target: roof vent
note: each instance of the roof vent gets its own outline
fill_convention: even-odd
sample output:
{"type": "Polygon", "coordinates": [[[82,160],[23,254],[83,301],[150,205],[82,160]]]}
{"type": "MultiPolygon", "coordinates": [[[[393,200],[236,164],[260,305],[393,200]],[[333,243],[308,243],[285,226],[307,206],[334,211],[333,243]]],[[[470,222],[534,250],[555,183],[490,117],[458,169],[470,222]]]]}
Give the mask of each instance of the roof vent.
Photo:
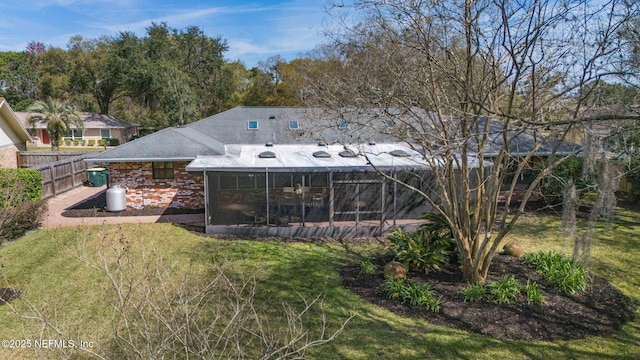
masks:
{"type": "Polygon", "coordinates": [[[274,152],[270,151],[265,151],[259,154],[260,159],[261,158],[276,158],[276,154],[274,152]]]}
{"type": "Polygon", "coordinates": [[[344,158],[350,158],[357,157],[357,154],[354,152],[350,150],[346,150],[341,152],[340,151],[339,155],[344,158]]]}
{"type": "Polygon", "coordinates": [[[277,117],[275,115],[271,115],[270,114],[269,119],[274,119],[277,117]]]}
{"type": "Polygon", "coordinates": [[[374,140],[370,140],[368,143],[368,145],[372,145],[370,146],[376,145],[376,142],[374,140]]]}
{"type": "Polygon", "coordinates": [[[273,145],[273,142],[268,142],[264,145],[267,147],[273,147],[274,143],[273,145]]]}
{"type": "Polygon", "coordinates": [[[395,157],[410,157],[411,155],[405,151],[403,150],[398,149],[390,152],[389,154],[395,157]]]}
{"type": "Polygon", "coordinates": [[[323,146],[321,147],[327,146],[326,142],[322,141],[319,141],[318,144],[318,146],[323,146]]]}
{"type": "Polygon", "coordinates": [[[313,153],[313,156],[317,158],[330,158],[331,156],[328,152],[324,151],[317,151],[313,153]]]}

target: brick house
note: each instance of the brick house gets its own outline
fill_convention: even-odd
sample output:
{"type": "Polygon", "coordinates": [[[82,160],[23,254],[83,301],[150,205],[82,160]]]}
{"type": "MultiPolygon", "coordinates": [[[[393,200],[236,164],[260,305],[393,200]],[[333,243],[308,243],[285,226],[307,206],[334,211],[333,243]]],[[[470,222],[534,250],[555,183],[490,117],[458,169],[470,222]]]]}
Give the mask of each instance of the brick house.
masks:
{"type": "MultiPolygon", "coordinates": [[[[427,167],[421,162],[423,155],[394,140],[383,132],[371,128],[365,144],[353,142],[354,130],[337,118],[328,119],[315,109],[286,107],[238,107],[188,125],[164,129],[93,156],[85,161],[106,164],[109,169],[110,184],[126,187],[126,203],[129,208],[152,206],[189,209],[204,209],[207,232],[264,233],[283,235],[328,235],[345,234],[345,229],[372,229],[379,231],[404,219],[414,219],[428,209],[413,196],[383,179],[372,166],[394,172],[394,176],[401,176],[402,171],[426,171],[427,167]],[[355,154],[364,152],[370,155],[366,158],[355,154]]],[[[358,128],[358,136],[362,136],[364,130],[358,128]]]]}
{"type": "Polygon", "coordinates": [[[26,151],[27,142],[32,140],[27,131],[17,118],[15,114],[8,103],[4,98],[0,98],[0,167],[11,168],[18,168],[17,157],[17,153],[20,151],[26,151]]]}
{"type": "MultiPolygon", "coordinates": [[[[109,165],[110,183],[126,187],[126,207],[135,208],[151,206],[204,210],[207,232],[285,236],[330,236],[379,233],[408,221],[413,221],[430,208],[415,193],[389,179],[398,179],[433,195],[430,171],[423,154],[392,136],[393,123],[382,112],[356,113],[349,119],[350,110],[340,113],[310,108],[276,107],[238,107],[184,126],[168,128],[132,141],[84,160],[109,165]]],[[[540,140],[531,134],[517,133],[512,154],[526,153],[540,144],[540,140]]],[[[501,140],[501,127],[496,124],[496,145],[501,140]]],[[[472,169],[478,163],[470,156],[468,163],[472,169]]]]}

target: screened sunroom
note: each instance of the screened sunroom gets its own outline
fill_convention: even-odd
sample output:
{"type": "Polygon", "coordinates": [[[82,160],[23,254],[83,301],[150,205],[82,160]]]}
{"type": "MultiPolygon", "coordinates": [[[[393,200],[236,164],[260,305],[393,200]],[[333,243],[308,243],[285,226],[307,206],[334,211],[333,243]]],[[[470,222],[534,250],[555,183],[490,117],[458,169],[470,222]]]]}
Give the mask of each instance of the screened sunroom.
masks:
{"type": "Polygon", "coordinates": [[[187,172],[201,172],[205,176],[206,232],[211,233],[304,236],[370,235],[380,233],[391,227],[409,223],[417,224],[416,219],[424,212],[430,210],[418,195],[388,178],[397,178],[430,193],[432,184],[430,174],[421,154],[397,144],[366,144],[350,150],[340,145],[267,145],[229,145],[225,156],[199,156],[187,166],[187,172]]]}

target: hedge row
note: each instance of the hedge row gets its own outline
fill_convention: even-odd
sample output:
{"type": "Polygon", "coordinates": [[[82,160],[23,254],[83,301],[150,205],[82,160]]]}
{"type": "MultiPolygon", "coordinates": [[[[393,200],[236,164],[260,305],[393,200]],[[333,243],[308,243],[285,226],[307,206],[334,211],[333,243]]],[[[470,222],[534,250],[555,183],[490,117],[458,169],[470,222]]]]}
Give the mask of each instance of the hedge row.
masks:
{"type": "Polygon", "coordinates": [[[42,197],[42,188],[43,180],[40,172],[33,169],[0,169],[0,207],[11,206],[30,201],[39,201],[42,197]],[[13,200],[11,204],[5,204],[7,194],[17,187],[19,187],[21,193],[20,197],[13,200]]]}

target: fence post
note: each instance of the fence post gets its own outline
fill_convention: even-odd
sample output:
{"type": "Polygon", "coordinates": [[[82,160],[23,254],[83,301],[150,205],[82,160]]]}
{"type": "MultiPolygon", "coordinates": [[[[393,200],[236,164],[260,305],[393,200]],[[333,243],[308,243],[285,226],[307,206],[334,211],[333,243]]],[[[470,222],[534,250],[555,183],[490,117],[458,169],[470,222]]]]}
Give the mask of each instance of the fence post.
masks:
{"type": "Polygon", "coordinates": [[[52,182],[52,192],[54,198],[56,195],[56,183],[55,170],[54,164],[50,164],[52,165],[49,165],[49,169],[52,182]]]}

